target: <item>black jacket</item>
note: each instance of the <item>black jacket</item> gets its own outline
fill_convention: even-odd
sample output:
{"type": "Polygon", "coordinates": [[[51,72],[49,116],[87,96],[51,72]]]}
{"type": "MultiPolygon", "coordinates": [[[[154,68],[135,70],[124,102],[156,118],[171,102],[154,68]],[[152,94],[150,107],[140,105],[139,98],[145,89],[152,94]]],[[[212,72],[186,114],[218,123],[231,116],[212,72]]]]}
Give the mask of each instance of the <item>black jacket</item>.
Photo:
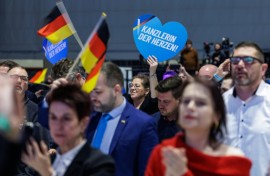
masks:
{"type": "Polygon", "coordinates": [[[25,96],[25,100],[24,104],[25,108],[25,113],[26,119],[29,123],[30,122],[36,123],[38,120],[38,105],[30,100],[29,98],[25,96]]]}
{"type": "Polygon", "coordinates": [[[115,174],[115,167],[113,159],[108,155],[106,155],[102,153],[98,150],[91,148],[89,143],[86,143],[80,150],[71,163],[67,169],[64,175],[65,176],[91,176],[114,176],[115,174]]]}

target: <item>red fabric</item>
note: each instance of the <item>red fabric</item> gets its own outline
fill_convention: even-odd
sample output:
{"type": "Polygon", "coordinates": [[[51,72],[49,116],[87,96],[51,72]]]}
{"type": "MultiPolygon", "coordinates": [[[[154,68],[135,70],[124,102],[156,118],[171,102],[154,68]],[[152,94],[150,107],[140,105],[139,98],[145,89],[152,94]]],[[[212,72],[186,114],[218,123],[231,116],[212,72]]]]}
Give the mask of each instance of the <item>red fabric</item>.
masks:
{"type": "Polygon", "coordinates": [[[172,138],[164,141],[162,143],[155,147],[149,159],[145,174],[145,176],[164,176],[165,172],[165,167],[162,163],[161,149],[166,146],[171,146],[179,148],[185,148],[188,160],[188,172],[183,176],[249,176],[251,167],[251,161],[245,157],[235,156],[213,156],[207,155],[188,146],[183,143],[181,133],[172,138]]]}

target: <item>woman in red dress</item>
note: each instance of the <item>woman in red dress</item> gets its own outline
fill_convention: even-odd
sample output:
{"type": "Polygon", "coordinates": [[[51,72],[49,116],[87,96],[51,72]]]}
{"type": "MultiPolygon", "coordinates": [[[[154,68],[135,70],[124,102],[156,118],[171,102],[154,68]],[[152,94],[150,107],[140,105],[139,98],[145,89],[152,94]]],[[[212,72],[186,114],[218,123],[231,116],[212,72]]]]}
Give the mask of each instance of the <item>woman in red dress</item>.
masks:
{"type": "Polygon", "coordinates": [[[181,92],[181,102],[179,108],[179,119],[178,121],[184,132],[176,135],[176,136],[163,142],[157,146],[154,149],[149,160],[145,174],[147,176],[208,176],[248,176],[251,168],[251,161],[245,157],[241,151],[235,148],[223,144],[226,133],[226,113],[223,98],[214,82],[203,80],[197,79],[184,83],[181,92]]]}

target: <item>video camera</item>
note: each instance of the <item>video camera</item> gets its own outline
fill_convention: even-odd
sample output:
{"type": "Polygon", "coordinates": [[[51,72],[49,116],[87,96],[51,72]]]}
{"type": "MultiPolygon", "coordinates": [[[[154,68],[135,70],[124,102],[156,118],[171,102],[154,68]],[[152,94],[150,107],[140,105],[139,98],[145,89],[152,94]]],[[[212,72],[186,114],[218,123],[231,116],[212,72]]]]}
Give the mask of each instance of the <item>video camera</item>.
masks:
{"type": "MultiPolygon", "coordinates": [[[[227,57],[229,57],[230,53],[230,50],[233,46],[233,41],[232,43],[228,37],[222,37],[222,39],[221,43],[222,49],[227,57]]],[[[213,42],[203,42],[203,48],[206,55],[206,56],[210,56],[209,55],[211,51],[211,46],[215,45],[214,44],[213,42]]]]}
{"type": "Polygon", "coordinates": [[[230,42],[230,39],[227,37],[223,37],[222,40],[221,45],[222,43],[222,48],[227,58],[228,57],[230,56],[230,48],[234,47],[233,46],[233,42],[230,42]]]}
{"type": "Polygon", "coordinates": [[[230,42],[230,39],[227,37],[223,37],[222,40],[222,44],[221,42],[222,46],[223,49],[228,49],[232,47],[233,47],[233,42],[230,42]]]}

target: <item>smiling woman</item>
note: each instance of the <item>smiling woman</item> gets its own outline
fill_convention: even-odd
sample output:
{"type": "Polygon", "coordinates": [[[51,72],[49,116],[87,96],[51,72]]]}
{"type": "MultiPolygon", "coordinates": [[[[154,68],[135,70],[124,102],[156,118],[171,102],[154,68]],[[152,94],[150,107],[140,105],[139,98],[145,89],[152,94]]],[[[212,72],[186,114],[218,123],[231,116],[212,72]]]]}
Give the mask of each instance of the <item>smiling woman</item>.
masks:
{"type": "Polygon", "coordinates": [[[151,98],[150,93],[150,86],[149,77],[143,74],[139,73],[139,74],[133,77],[131,83],[129,83],[129,94],[127,95],[125,95],[128,101],[132,104],[138,109],[150,115],[158,111],[157,100],[156,98],[151,98]]]}

